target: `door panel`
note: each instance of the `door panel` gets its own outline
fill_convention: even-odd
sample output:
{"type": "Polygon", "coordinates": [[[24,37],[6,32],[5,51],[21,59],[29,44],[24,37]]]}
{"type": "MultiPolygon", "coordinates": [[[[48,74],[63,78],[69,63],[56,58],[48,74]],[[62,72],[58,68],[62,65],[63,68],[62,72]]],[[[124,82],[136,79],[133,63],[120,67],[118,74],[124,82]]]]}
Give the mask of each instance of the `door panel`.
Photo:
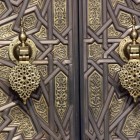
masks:
{"type": "Polygon", "coordinates": [[[77,38],[77,20],[72,16],[77,14],[77,1],[75,0],[27,0],[6,0],[4,1],[0,1],[0,139],[3,140],[30,139],[47,140],[60,140],[79,139],[78,118],[79,118],[78,109],[79,105],[78,100],[79,96],[78,93],[78,86],[75,88],[75,83],[78,79],[78,74],[77,67],[78,63],[77,38]],[[10,42],[17,36],[20,31],[19,27],[21,18],[23,18],[24,26],[26,32],[29,38],[33,40],[36,45],[38,50],[36,60],[32,63],[37,66],[41,76],[41,80],[39,88],[32,94],[30,99],[27,101],[27,105],[24,105],[15,92],[10,87],[8,78],[10,70],[15,64],[9,59],[8,50],[10,42]]]}
{"type": "Polygon", "coordinates": [[[133,102],[127,91],[121,88],[120,83],[118,77],[118,72],[120,68],[124,63],[120,58],[118,54],[118,46],[121,40],[129,34],[130,30],[128,29],[131,25],[131,15],[135,15],[136,19],[137,25],[139,24],[140,8],[140,2],[136,0],[128,1],[130,0],[83,0],[80,4],[81,9],[79,13],[83,13],[80,17],[80,34],[80,38],[81,46],[80,50],[81,76],[81,104],[82,116],[81,120],[83,124],[82,125],[82,138],[85,140],[115,140],[140,139],[139,134],[140,127],[139,126],[140,119],[139,114],[139,106],[133,102]]]}

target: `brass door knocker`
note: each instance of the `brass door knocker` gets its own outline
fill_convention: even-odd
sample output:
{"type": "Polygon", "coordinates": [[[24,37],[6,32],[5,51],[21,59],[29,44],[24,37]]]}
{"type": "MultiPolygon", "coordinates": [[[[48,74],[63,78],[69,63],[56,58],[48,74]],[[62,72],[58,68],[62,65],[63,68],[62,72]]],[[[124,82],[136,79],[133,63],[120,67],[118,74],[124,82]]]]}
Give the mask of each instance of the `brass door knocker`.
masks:
{"type": "Polygon", "coordinates": [[[132,24],[133,24],[131,33],[129,34],[131,35],[125,38],[120,42],[119,49],[119,54],[123,61],[127,62],[127,64],[123,65],[119,73],[119,78],[122,86],[129,91],[130,95],[133,97],[135,102],[137,101],[137,99],[140,95],[140,37],[138,37],[138,32],[135,27],[136,23],[134,16],[133,17],[132,24]]]}
{"type": "Polygon", "coordinates": [[[9,49],[9,56],[12,61],[17,65],[12,68],[10,73],[9,76],[9,81],[11,86],[13,90],[17,92],[22,99],[24,103],[25,105],[28,98],[29,98],[31,94],[39,85],[40,79],[40,75],[36,67],[37,66],[32,65],[32,63],[34,60],[36,56],[36,46],[32,40],[28,38],[24,30],[23,26],[23,22],[21,19],[21,34],[20,32],[19,37],[15,38],[10,44],[9,49]]]}

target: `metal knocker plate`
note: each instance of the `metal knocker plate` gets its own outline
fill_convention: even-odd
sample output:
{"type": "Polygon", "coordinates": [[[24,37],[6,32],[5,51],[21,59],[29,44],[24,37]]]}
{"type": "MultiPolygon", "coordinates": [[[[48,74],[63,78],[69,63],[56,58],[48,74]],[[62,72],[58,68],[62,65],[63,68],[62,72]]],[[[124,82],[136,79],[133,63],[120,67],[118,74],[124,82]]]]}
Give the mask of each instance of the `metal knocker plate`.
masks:
{"type": "Polygon", "coordinates": [[[121,69],[119,73],[119,77],[121,84],[124,88],[128,90],[129,94],[133,97],[135,102],[137,101],[137,99],[140,95],[140,37],[138,37],[138,33],[136,29],[135,28],[135,20],[133,16],[133,23],[132,30],[130,36],[129,36],[125,38],[120,42],[119,49],[119,54],[123,61],[126,62],[127,62],[121,69]]]}
{"type": "Polygon", "coordinates": [[[28,38],[27,37],[25,31],[24,33],[23,24],[21,21],[21,32],[18,38],[14,39],[11,43],[9,47],[9,56],[12,61],[16,64],[11,70],[11,71],[9,75],[9,81],[12,89],[18,93],[20,98],[23,100],[24,104],[26,104],[27,99],[28,99],[33,91],[36,90],[39,85],[40,79],[40,75],[36,67],[36,66],[31,64],[35,58],[36,54],[36,47],[33,41],[28,38]]]}
{"type": "Polygon", "coordinates": [[[130,95],[133,97],[135,102],[136,102],[138,96],[140,96],[140,61],[133,61],[135,62],[129,61],[127,64],[123,65],[123,66],[120,72],[119,71],[119,76],[121,83],[122,86],[129,91],[130,95]]]}

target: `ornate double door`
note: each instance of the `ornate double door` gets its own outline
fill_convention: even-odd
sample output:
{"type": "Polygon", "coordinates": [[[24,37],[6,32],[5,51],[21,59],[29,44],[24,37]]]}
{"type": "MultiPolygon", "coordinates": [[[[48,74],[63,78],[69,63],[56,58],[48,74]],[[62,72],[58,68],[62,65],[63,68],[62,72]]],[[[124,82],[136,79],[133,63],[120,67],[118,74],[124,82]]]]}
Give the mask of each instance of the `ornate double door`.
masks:
{"type": "Polygon", "coordinates": [[[118,77],[118,72],[124,63],[120,58],[118,54],[118,46],[121,40],[129,34],[130,30],[128,29],[131,25],[131,15],[135,15],[137,24],[139,24],[140,10],[140,4],[139,0],[65,0],[1,0],[0,3],[0,140],[87,140],[133,140],[140,139],[139,131],[140,131],[139,103],[134,103],[132,99],[126,91],[121,89],[118,77]],[[14,90],[10,87],[9,78],[9,74],[11,70],[15,65],[8,56],[9,45],[20,32],[20,19],[23,18],[23,26],[28,37],[36,44],[37,50],[37,54],[33,63],[39,71],[41,78],[39,86],[32,94],[25,105],[14,90]]]}

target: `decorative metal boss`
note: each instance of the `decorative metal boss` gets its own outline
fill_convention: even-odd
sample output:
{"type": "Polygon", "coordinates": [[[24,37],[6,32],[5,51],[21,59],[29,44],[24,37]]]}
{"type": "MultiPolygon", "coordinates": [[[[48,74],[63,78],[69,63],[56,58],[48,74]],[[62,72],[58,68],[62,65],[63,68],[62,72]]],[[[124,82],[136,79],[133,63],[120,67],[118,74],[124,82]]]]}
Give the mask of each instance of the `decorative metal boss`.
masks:
{"type": "Polygon", "coordinates": [[[138,32],[135,27],[136,23],[134,16],[133,17],[132,24],[132,29],[130,35],[126,37],[120,42],[119,49],[119,54],[123,61],[127,62],[126,63],[121,69],[121,71],[119,73],[119,78],[122,86],[129,91],[130,95],[133,97],[135,102],[137,101],[138,96],[140,96],[140,37],[138,37],[138,32]]]}
{"type": "Polygon", "coordinates": [[[10,74],[9,75],[9,81],[11,86],[13,90],[17,92],[22,100],[24,100],[23,101],[25,105],[28,98],[29,98],[31,94],[39,85],[40,80],[40,76],[36,66],[32,65],[32,63],[36,56],[36,46],[32,40],[28,38],[23,28],[23,22],[21,19],[21,34],[20,32],[19,37],[15,38],[10,44],[9,49],[9,56],[12,61],[16,64],[11,70],[10,74]]]}

